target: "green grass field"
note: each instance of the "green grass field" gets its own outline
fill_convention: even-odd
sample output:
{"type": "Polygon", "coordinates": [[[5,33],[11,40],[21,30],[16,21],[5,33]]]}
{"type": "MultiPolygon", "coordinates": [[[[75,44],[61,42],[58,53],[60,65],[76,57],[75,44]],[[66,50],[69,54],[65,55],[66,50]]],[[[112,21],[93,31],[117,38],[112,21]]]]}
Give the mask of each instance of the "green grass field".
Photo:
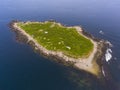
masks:
{"type": "Polygon", "coordinates": [[[28,23],[30,24],[20,23],[20,21],[17,25],[24,30],[36,40],[37,40],[38,43],[44,47],[49,50],[56,51],[61,51],[66,55],[71,57],[78,58],[87,57],[93,49],[93,43],[88,39],[87,39],[78,33],[75,28],[68,28],[64,26],[59,26],[58,23],[53,22],[49,22],[45,23],[44,22],[40,23],[28,23]]]}

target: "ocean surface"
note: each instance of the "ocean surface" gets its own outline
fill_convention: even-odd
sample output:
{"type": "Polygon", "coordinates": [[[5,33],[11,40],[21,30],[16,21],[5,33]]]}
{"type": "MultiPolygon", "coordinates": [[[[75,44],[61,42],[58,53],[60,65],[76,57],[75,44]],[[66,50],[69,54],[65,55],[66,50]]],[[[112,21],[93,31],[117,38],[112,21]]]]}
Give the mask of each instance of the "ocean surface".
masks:
{"type": "MultiPolygon", "coordinates": [[[[0,90],[120,90],[120,10],[120,0],[1,0],[0,3],[0,90]],[[106,79],[105,82],[100,81],[93,76],[82,71],[74,70],[71,68],[61,65],[50,60],[44,58],[33,51],[30,46],[27,45],[16,41],[15,33],[11,31],[8,25],[11,21],[11,20],[32,21],[40,21],[51,20],[49,19],[53,19],[68,26],[78,25],[83,27],[85,30],[89,32],[96,37],[101,39],[108,40],[113,45],[106,52],[106,53],[105,57],[106,61],[104,60],[108,72],[110,73],[106,77],[106,73],[105,75],[106,79]]],[[[105,71],[102,72],[105,73],[105,71]]]]}

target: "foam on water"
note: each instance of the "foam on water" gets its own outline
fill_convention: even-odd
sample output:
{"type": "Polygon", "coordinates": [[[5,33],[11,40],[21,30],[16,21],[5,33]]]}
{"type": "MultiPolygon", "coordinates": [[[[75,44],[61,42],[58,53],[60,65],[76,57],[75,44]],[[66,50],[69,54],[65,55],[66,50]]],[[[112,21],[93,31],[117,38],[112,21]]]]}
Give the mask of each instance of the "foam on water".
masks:
{"type": "Polygon", "coordinates": [[[110,43],[112,42],[107,41],[105,42],[110,46],[108,47],[112,47],[114,46],[110,43]]]}
{"type": "Polygon", "coordinates": [[[106,50],[105,58],[107,62],[111,60],[112,56],[112,50],[110,48],[106,50]]]}
{"type": "Polygon", "coordinates": [[[102,66],[102,72],[105,77],[105,72],[102,66]]]}
{"type": "Polygon", "coordinates": [[[101,30],[98,32],[103,35],[105,33],[101,30]]]}

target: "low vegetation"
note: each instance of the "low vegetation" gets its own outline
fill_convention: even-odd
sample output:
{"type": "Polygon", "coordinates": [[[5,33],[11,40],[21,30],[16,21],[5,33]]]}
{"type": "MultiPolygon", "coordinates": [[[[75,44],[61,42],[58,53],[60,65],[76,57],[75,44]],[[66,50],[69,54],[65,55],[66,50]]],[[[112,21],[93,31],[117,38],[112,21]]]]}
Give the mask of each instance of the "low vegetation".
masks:
{"type": "Polygon", "coordinates": [[[70,56],[76,58],[86,57],[89,56],[90,53],[93,49],[93,43],[88,39],[79,34],[74,27],[71,27],[71,28],[63,26],[58,23],[54,22],[51,22],[47,21],[49,22],[45,22],[35,23],[36,22],[28,23],[20,23],[20,21],[17,25],[30,35],[41,45],[47,49],[53,51],[59,51],[64,53],[65,55],[70,56]]]}

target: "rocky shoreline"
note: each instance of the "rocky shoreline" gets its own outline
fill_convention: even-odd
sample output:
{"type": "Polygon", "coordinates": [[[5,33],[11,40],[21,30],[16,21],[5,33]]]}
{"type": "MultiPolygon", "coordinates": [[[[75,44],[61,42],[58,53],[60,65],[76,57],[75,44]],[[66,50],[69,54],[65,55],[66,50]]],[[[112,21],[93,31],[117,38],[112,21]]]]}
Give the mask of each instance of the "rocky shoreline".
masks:
{"type": "MultiPolygon", "coordinates": [[[[97,74],[91,71],[90,72],[89,66],[87,67],[86,65],[85,68],[83,68],[84,66],[81,68],[77,65],[74,64],[78,63],[74,60],[71,60],[71,59],[63,55],[62,52],[60,55],[60,52],[57,52],[47,51],[42,47],[37,45],[36,43],[32,38],[23,32],[23,30],[22,30],[16,26],[14,25],[18,22],[20,21],[12,21],[9,25],[12,30],[16,33],[16,37],[18,41],[26,43],[30,45],[33,49],[34,50],[39,54],[49,59],[54,60],[59,63],[61,63],[68,66],[78,69],[86,71],[91,73],[98,77],[104,75],[102,74],[103,58],[104,56],[108,47],[109,47],[109,45],[106,41],[99,39],[98,39],[94,37],[90,34],[84,30],[82,29],[83,30],[79,33],[81,33],[88,38],[89,38],[95,42],[97,43],[97,49],[96,54],[95,52],[93,59],[95,60],[92,60],[92,66],[91,68],[94,68],[94,66],[98,68],[99,72],[97,70],[97,74]]],[[[80,65],[84,64],[83,61],[80,65]]],[[[90,69],[92,70],[94,69],[90,69]]]]}

